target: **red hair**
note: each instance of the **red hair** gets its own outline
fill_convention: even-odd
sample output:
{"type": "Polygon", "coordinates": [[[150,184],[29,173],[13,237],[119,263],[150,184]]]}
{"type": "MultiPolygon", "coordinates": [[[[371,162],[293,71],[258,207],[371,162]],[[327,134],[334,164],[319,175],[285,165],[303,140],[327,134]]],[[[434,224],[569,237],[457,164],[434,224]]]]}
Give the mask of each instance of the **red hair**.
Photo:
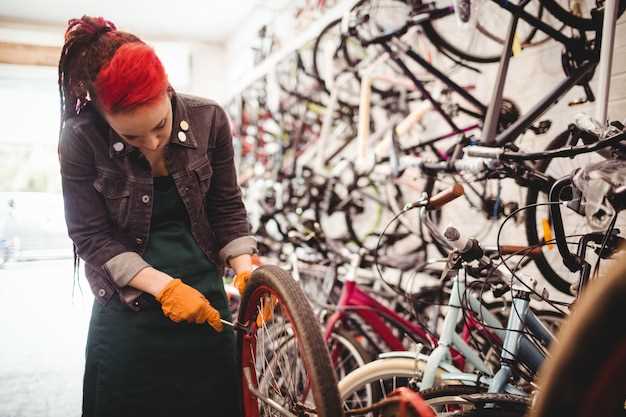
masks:
{"type": "Polygon", "coordinates": [[[108,112],[112,113],[129,110],[143,104],[147,104],[158,98],[167,91],[169,85],[166,73],[159,59],[151,47],[142,42],[129,42],[119,47],[108,64],[101,68],[95,81],[96,96],[101,106],[108,112]]]}

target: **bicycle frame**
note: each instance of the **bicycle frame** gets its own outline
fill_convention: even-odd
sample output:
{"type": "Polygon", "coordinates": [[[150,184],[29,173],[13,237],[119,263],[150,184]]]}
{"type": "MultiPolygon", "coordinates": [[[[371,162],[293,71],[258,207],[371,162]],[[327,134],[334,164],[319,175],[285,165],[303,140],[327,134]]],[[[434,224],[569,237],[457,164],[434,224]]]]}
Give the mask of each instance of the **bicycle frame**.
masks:
{"type": "MultiPolygon", "coordinates": [[[[512,14],[497,76],[481,137],[482,141],[486,144],[501,146],[512,142],[530,126],[539,117],[553,105],[566,93],[583,79],[593,72],[600,61],[600,56],[595,49],[587,58],[590,60],[574,70],[570,76],[560,83],[522,117],[502,132],[496,135],[499,116],[501,111],[502,97],[510,60],[512,55],[510,51],[514,40],[517,23],[520,18],[530,25],[542,31],[555,40],[561,43],[569,50],[584,42],[564,35],[530,14],[524,11],[524,7],[531,0],[523,0],[518,6],[507,0],[492,0],[512,14]]],[[[613,43],[615,33],[614,28],[617,15],[617,7],[613,0],[606,3],[611,3],[605,16],[604,23],[608,29],[603,31],[602,44],[606,46],[601,52],[602,57],[599,90],[600,101],[598,103],[597,117],[601,117],[601,124],[606,122],[606,105],[608,94],[611,66],[611,53],[609,49],[613,43]]],[[[596,28],[596,34],[601,33],[601,28],[596,28]]]]}
{"type": "MultiPolygon", "coordinates": [[[[428,358],[422,379],[421,389],[431,388],[435,384],[436,373],[442,363],[450,362],[449,349],[453,347],[463,354],[466,359],[478,370],[489,375],[490,371],[486,367],[478,354],[462,339],[453,337],[456,332],[456,326],[463,313],[461,300],[466,299],[470,309],[479,318],[503,341],[502,345],[501,368],[494,378],[490,383],[490,392],[501,392],[508,389],[507,383],[511,373],[511,362],[518,358],[534,372],[538,370],[545,358],[544,353],[531,342],[525,335],[521,336],[521,332],[526,326],[532,334],[537,336],[544,344],[549,345],[555,337],[528,308],[529,298],[529,291],[514,289],[512,309],[509,315],[509,320],[506,328],[502,328],[499,320],[484,307],[480,301],[470,292],[466,292],[465,282],[460,277],[466,275],[462,259],[455,259],[457,251],[453,250],[449,256],[449,267],[457,271],[454,278],[451,296],[448,305],[448,311],[445,318],[438,345],[428,358]]],[[[426,208],[421,208],[420,216],[434,239],[451,244],[429,217],[426,208]]],[[[514,277],[502,272],[506,276],[513,282],[514,277]]],[[[472,373],[468,378],[477,378],[472,373]]]]}
{"type": "MultiPolygon", "coordinates": [[[[449,355],[451,361],[457,368],[463,369],[467,360],[475,367],[486,373],[490,373],[478,355],[465,340],[469,340],[472,330],[476,329],[492,340],[498,337],[504,338],[504,332],[501,336],[494,335],[475,320],[468,320],[463,331],[463,337],[454,330],[458,317],[453,318],[450,312],[449,333],[442,332],[446,338],[443,342],[420,325],[412,322],[399,315],[394,311],[383,305],[358,287],[357,283],[352,279],[347,279],[345,283],[335,312],[329,317],[325,326],[324,339],[328,342],[334,330],[339,323],[353,314],[359,317],[366,324],[371,327],[375,334],[380,337],[388,348],[393,351],[404,351],[405,347],[400,339],[396,337],[385,319],[404,331],[413,336],[429,342],[431,347],[446,345],[445,354],[449,355]],[[451,324],[454,319],[454,325],[451,324]]],[[[471,301],[481,313],[487,315],[487,321],[490,326],[498,328],[502,325],[491,313],[482,311],[482,304],[476,299],[471,301]]],[[[460,300],[454,286],[449,305],[459,305],[460,300]]],[[[464,291],[464,285],[462,290],[458,290],[461,295],[464,291]]]]}
{"type": "Polygon", "coordinates": [[[544,354],[521,333],[524,327],[539,338],[544,343],[552,341],[554,337],[528,307],[528,298],[514,296],[512,308],[507,327],[502,329],[500,321],[491,313],[487,310],[473,294],[465,292],[465,283],[460,277],[465,270],[460,269],[454,279],[451,297],[448,305],[449,309],[445,319],[437,348],[427,358],[420,388],[427,389],[434,386],[437,370],[442,368],[443,364],[450,362],[449,351],[451,347],[458,350],[476,369],[485,374],[492,375],[490,371],[478,355],[463,339],[454,337],[456,333],[455,328],[463,313],[461,305],[461,296],[466,299],[472,311],[493,330],[503,343],[502,365],[499,371],[491,379],[477,378],[476,374],[466,373],[459,370],[444,376],[444,379],[459,380],[469,383],[477,383],[478,379],[489,383],[489,392],[497,393],[518,391],[514,388],[506,385],[511,374],[510,362],[519,356],[522,362],[528,366],[533,372],[537,371],[545,358],[544,354]]]}
{"type": "MultiPolygon", "coordinates": [[[[358,130],[357,162],[362,166],[367,167],[375,162],[374,159],[389,142],[383,138],[372,153],[370,147],[370,124],[372,83],[377,80],[383,80],[390,84],[396,85],[406,90],[415,90],[417,87],[428,100],[428,106],[424,106],[402,118],[396,115],[392,116],[388,123],[373,135],[371,142],[376,142],[386,136],[405,134],[411,127],[420,122],[429,111],[436,111],[441,114],[443,110],[438,102],[422,87],[418,87],[422,83],[409,72],[404,71],[406,76],[411,75],[410,80],[390,75],[375,75],[371,74],[375,67],[390,58],[395,62],[399,59],[393,57],[387,52],[381,56],[365,69],[365,75],[361,81],[358,130]]],[[[411,147],[412,150],[429,146],[439,159],[444,161],[449,158],[446,153],[432,146],[437,142],[450,137],[468,132],[480,126],[476,123],[461,127],[457,126],[449,119],[452,124],[453,131],[435,138],[422,141],[418,144],[411,147]]],[[[432,71],[437,78],[444,77],[443,83],[472,102],[476,106],[481,106],[481,113],[485,107],[480,103],[464,88],[453,82],[413,51],[409,50],[405,53],[414,58],[422,60],[428,71],[432,71]]]]}

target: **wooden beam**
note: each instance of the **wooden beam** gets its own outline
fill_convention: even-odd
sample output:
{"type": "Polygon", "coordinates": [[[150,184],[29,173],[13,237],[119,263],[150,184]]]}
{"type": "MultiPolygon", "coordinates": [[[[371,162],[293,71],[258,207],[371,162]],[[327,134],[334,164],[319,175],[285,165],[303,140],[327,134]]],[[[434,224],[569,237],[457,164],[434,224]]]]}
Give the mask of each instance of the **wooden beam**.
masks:
{"type": "Polygon", "coordinates": [[[5,64],[27,65],[44,66],[50,66],[57,67],[61,51],[60,47],[36,45],[25,44],[4,42],[0,42],[0,63],[5,64]]]}

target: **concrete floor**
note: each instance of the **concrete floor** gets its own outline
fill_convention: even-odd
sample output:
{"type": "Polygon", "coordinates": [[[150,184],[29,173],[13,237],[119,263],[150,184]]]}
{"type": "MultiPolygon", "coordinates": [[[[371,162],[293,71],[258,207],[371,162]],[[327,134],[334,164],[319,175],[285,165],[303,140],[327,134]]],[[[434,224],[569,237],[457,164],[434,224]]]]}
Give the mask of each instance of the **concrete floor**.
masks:
{"type": "Polygon", "coordinates": [[[82,379],[84,363],[84,348],[93,298],[85,280],[81,279],[82,295],[77,286],[72,296],[72,261],[67,259],[58,261],[23,262],[10,264],[0,270],[0,417],[73,417],[81,415],[82,379]]]}

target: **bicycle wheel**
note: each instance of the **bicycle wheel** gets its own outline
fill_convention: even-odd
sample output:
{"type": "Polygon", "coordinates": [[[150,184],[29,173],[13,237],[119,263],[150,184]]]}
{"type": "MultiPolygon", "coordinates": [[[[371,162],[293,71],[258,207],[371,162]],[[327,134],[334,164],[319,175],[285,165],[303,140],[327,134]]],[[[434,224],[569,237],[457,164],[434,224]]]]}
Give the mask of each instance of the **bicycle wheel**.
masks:
{"type": "Polygon", "coordinates": [[[331,334],[327,343],[332,365],[339,380],[356,369],[370,362],[374,359],[373,355],[367,351],[351,332],[341,329],[335,329],[331,334]]]}
{"type": "MultiPolygon", "coordinates": [[[[464,60],[479,63],[494,63],[499,61],[501,56],[508,25],[502,23],[509,21],[511,14],[491,1],[482,1],[476,12],[475,25],[459,25],[455,14],[453,13],[445,17],[423,23],[422,26],[426,35],[434,45],[464,60]]],[[[520,19],[516,32],[522,47],[530,46],[537,30],[520,19]]],[[[541,4],[532,1],[525,10],[535,17],[541,18],[542,14],[541,4]]],[[[438,8],[453,7],[449,0],[436,0],[438,8]]]]}
{"type": "MultiPolygon", "coordinates": [[[[354,39],[341,33],[341,19],[337,19],[329,23],[319,34],[314,43],[312,50],[312,71],[322,90],[329,94],[335,83],[336,77],[341,74],[352,70],[352,64],[346,60],[345,50],[352,50],[359,51],[363,49],[358,42],[354,39]]],[[[340,89],[338,93],[338,101],[341,106],[358,107],[359,103],[358,99],[360,90],[359,80],[353,76],[343,78],[340,84],[340,89]]]]}
{"type": "Polygon", "coordinates": [[[619,263],[606,278],[592,282],[559,334],[559,343],[555,345],[549,358],[540,372],[538,382],[539,392],[529,417],[539,417],[573,415],[581,417],[600,416],[624,416],[626,412],[625,408],[626,390],[626,328],[623,323],[623,318],[626,313],[624,301],[626,294],[626,256],[621,256],[619,263]]]}
{"type": "MultiPolygon", "coordinates": [[[[347,375],[339,381],[338,389],[346,411],[370,406],[379,400],[385,397],[399,387],[410,387],[417,390],[420,379],[426,364],[422,359],[406,358],[395,357],[375,360],[359,368],[347,375]]],[[[440,379],[444,369],[438,371],[437,379],[440,379]]]]}
{"type": "Polygon", "coordinates": [[[255,270],[243,296],[238,319],[240,323],[251,323],[248,331],[239,333],[238,338],[242,371],[242,386],[244,413],[247,417],[268,416],[284,416],[284,410],[299,416],[316,416],[333,417],[342,415],[336,379],[318,323],[302,291],[288,273],[275,266],[263,266],[255,270]],[[273,305],[273,313],[263,326],[257,327],[257,315],[267,307],[267,302],[273,305]]]}
{"type": "Polygon", "coordinates": [[[312,70],[320,85],[325,92],[330,93],[330,87],[332,83],[332,78],[336,75],[335,71],[339,72],[347,66],[347,63],[339,61],[342,57],[339,52],[342,44],[346,40],[342,37],[340,29],[341,19],[336,19],[323,28],[318,36],[315,40],[312,52],[312,70]]]}
{"type": "MultiPolygon", "coordinates": [[[[596,6],[596,0],[541,0],[544,7],[556,18],[567,25],[578,29],[587,31],[594,30],[596,26],[591,16],[591,12],[596,6]]],[[[619,0],[618,17],[621,16],[626,8],[626,0],[619,0]]]]}
{"type": "MultiPolygon", "coordinates": [[[[525,226],[527,239],[529,246],[541,245],[545,242],[553,240],[552,229],[552,223],[548,205],[532,206],[536,204],[542,204],[548,202],[548,196],[536,188],[529,188],[527,193],[526,202],[528,208],[525,212],[525,226]]],[[[534,258],[536,266],[550,284],[556,289],[566,294],[572,294],[571,286],[578,282],[579,274],[572,274],[563,263],[562,257],[554,244],[542,245],[542,252],[534,258]]],[[[574,170],[595,162],[601,161],[602,157],[596,154],[584,154],[571,159],[567,158],[559,158],[553,162],[551,159],[539,161],[535,166],[537,170],[546,174],[554,180],[571,174],[574,170]]],[[[568,208],[561,209],[565,233],[572,236],[584,234],[592,231],[588,225],[584,216],[579,214],[568,208]]],[[[570,138],[569,131],[564,131],[551,141],[546,150],[558,149],[566,145],[570,138]]],[[[626,224],[626,217],[623,212],[619,216],[615,227],[623,231],[626,224]]],[[[597,258],[596,254],[588,250],[588,260],[593,266],[597,258]]],[[[570,250],[574,251],[579,237],[575,237],[571,243],[570,250]]]]}
{"type": "Polygon", "coordinates": [[[523,417],[527,410],[529,404],[529,400],[523,397],[507,394],[494,394],[486,393],[484,387],[476,387],[450,384],[425,390],[419,393],[427,403],[437,414],[442,416],[453,415],[457,417],[523,417]]]}

